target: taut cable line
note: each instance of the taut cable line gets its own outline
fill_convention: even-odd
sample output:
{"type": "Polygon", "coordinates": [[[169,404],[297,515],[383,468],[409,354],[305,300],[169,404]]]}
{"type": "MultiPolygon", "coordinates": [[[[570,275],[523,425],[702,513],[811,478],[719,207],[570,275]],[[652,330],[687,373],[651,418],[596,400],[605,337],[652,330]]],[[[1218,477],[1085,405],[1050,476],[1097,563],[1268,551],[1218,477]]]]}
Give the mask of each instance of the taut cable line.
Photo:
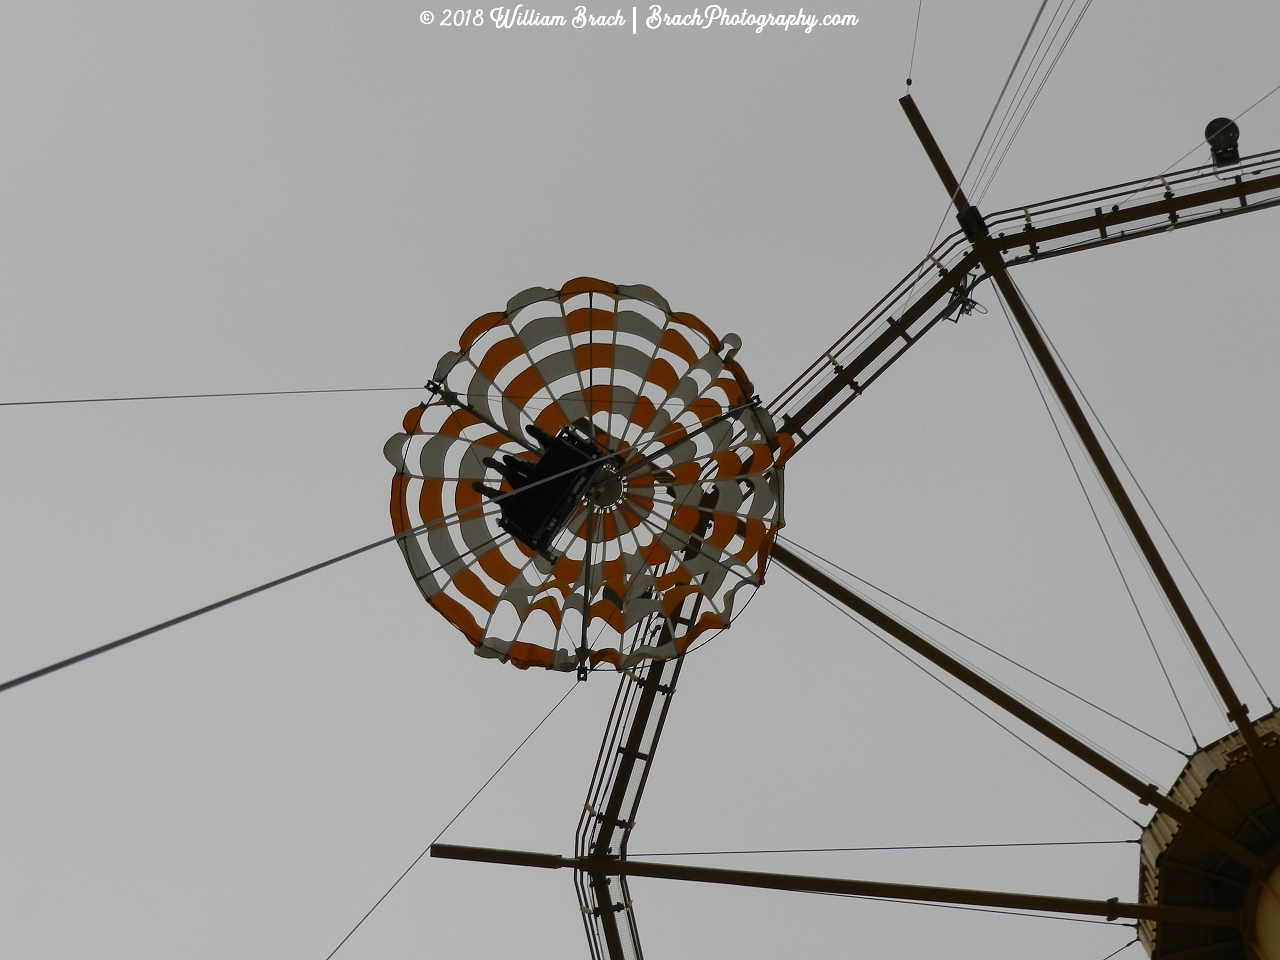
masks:
{"type": "MultiPolygon", "coordinates": [[[[513,490],[395,534],[383,538],[185,613],[178,616],[1,683],[0,694],[14,688],[209,613],[393,542],[404,540],[425,530],[444,525],[465,515],[474,513],[514,495],[513,490]]],[[[584,465],[578,465],[525,485],[524,490],[579,472],[587,466],[602,463],[634,448],[626,446],[617,451],[602,455],[584,465]]],[[[760,401],[754,399],[725,411],[723,417],[757,406],[760,401]]],[[[654,439],[685,429],[680,424],[672,424],[654,439]]]]}
{"type": "Polygon", "coordinates": [[[42,400],[0,401],[0,407],[38,406],[166,400],[271,396],[336,394],[421,391],[424,387],[378,387],[282,390],[159,395],[149,395],[64,399],[42,400]]]}

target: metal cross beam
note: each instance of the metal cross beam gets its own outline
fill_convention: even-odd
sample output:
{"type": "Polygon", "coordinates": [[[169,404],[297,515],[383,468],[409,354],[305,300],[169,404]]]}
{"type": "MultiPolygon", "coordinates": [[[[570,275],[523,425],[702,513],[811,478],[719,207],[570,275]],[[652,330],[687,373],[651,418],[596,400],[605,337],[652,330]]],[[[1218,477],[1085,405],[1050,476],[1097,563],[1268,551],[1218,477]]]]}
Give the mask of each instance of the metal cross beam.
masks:
{"type": "Polygon", "coordinates": [[[1237,928],[1241,919],[1237,911],[1120,902],[1118,898],[1099,900],[1045,896],[1023,893],[979,890],[703,867],[610,858],[566,858],[558,855],[436,843],[430,848],[433,857],[553,869],[568,867],[594,875],[637,876],[821,894],[896,900],[1099,917],[1114,920],[1121,917],[1210,927],[1237,928]]]}

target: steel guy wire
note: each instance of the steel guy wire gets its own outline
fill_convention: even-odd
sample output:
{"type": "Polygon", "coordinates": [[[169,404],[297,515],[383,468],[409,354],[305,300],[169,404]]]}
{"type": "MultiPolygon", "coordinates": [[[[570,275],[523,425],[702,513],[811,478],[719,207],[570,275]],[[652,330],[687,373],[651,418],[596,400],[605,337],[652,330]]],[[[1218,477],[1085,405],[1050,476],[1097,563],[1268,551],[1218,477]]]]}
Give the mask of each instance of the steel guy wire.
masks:
{"type": "Polygon", "coordinates": [[[575,683],[571,685],[564,695],[534,727],[471,797],[445,825],[437,835],[351,929],[327,956],[326,960],[331,959],[417,864],[429,852],[431,848],[469,807],[546,722],[579,686],[575,683]]]}
{"type": "Polygon", "coordinates": [[[821,591],[787,568],[782,567],[788,574],[876,639],[1007,733],[1140,829],[1142,825],[1117,805],[1062,766],[986,711],[889,641],[821,591]]]}
{"type": "Polygon", "coordinates": [[[1022,358],[1066,456],[1089,509],[1144,632],[1180,714],[1197,750],[1200,746],[1194,730],[1154,640],[1152,633],[1096,508],[1093,500],[1057,418],[1013,322],[1002,295],[997,291],[997,298],[1022,358]]]}
{"type": "MultiPolygon", "coordinates": [[[[1007,662],[1158,744],[1188,759],[1189,754],[1046,676],[1028,667],[1004,653],[984,643],[903,599],[828,559],[827,564],[872,589],[1007,662]]],[[[789,538],[779,535],[779,539],[808,553],[813,553],[789,538]]]]}

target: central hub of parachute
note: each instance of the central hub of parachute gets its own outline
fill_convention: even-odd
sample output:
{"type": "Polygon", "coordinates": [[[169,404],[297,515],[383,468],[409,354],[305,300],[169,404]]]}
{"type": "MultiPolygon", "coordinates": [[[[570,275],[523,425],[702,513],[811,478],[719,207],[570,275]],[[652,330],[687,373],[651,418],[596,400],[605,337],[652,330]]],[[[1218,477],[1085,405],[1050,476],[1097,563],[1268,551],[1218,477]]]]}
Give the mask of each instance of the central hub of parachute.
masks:
{"type": "Polygon", "coordinates": [[[625,479],[612,464],[604,464],[596,472],[586,493],[586,500],[600,512],[607,512],[621,505],[627,490],[625,479]]]}
{"type": "Polygon", "coordinates": [[[601,470],[602,451],[598,444],[571,426],[566,426],[553,436],[531,424],[525,430],[540,445],[542,452],[536,462],[507,455],[501,463],[491,458],[484,458],[484,465],[497,471],[512,489],[508,493],[478,483],[472,484],[476,490],[497,502],[501,510],[499,525],[518,540],[548,559],[555,559],[550,550],[552,541],[568,522],[579,502],[585,499],[600,506],[599,492],[615,486],[619,488],[610,503],[621,500],[621,477],[612,469],[607,470],[612,479],[593,485],[592,481],[601,470]]]}

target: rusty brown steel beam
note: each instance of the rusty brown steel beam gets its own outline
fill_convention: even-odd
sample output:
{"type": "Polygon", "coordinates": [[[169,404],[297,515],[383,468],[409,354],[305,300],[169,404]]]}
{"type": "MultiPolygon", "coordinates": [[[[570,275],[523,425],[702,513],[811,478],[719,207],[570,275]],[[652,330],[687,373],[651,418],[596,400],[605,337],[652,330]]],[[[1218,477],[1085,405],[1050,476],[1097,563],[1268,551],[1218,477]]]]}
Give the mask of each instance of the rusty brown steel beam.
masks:
{"type": "Polygon", "coordinates": [[[1126,918],[1215,927],[1238,928],[1240,919],[1238,911],[1121,902],[1117,899],[1097,900],[1007,892],[702,867],[614,858],[574,858],[557,855],[436,843],[430,848],[433,857],[554,869],[573,868],[595,874],[647,877],[821,894],[897,900],[1100,917],[1109,919],[1126,918]]]}
{"type": "Polygon", "coordinates": [[[1280,800],[1280,778],[1265,756],[1261,741],[1248,715],[1247,707],[1241,702],[1111,462],[1013,280],[977,209],[970,205],[910,95],[899,100],[913,128],[957,210],[959,219],[985,270],[997,286],[1021,332],[1093,464],[1161,590],[1209,676],[1229,718],[1241,733],[1266,787],[1274,799],[1280,800]]]}
{"type": "Polygon", "coordinates": [[[860,374],[902,337],[902,331],[911,326],[946,295],[951,293],[979,262],[976,252],[970,252],[942,276],[934,281],[903,313],[890,328],[883,332],[854,358],[795,413],[784,416],[783,428],[789,431],[799,430],[806,441],[818,430],[805,431],[806,424],[843,391],[852,387],[860,374]]]}
{"type": "Polygon", "coordinates": [[[1261,864],[1259,857],[1200,817],[1161,794],[1155,785],[1145,783],[1061,727],[1057,723],[1016,698],[954,658],[917,632],[812,565],[781,544],[776,544],[772,552],[773,559],[877,628],[903,644],[1060,746],[1136,796],[1143,803],[1154,807],[1201,836],[1236,861],[1252,870],[1261,864]]]}
{"type": "Polygon", "coordinates": [[[1024,248],[1029,250],[1049,241],[1078,235],[1082,237],[1095,233],[1100,234],[1090,242],[1045,253],[1043,258],[1150,235],[1167,232],[1170,226],[1179,228],[1239,215],[1277,205],[1280,201],[1272,200],[1256,205],[1245,205],[1187,222],[1172,220],[1173,216],[1186,210],[1231,200],[1242,201],[1255,194],[1280,189],[1280,173],[1265,177],[1258,177],[1205,190],[1160,199],[1120,210],[1086,214],[1068,221],[992,237],[990,243],[1003,254],[1024,248]],[[1105,232],[1119,225],[1137,222],[1152,218],[1169,218],[1169,224],[1122,235],[1113,235],[1105,232]]]}

